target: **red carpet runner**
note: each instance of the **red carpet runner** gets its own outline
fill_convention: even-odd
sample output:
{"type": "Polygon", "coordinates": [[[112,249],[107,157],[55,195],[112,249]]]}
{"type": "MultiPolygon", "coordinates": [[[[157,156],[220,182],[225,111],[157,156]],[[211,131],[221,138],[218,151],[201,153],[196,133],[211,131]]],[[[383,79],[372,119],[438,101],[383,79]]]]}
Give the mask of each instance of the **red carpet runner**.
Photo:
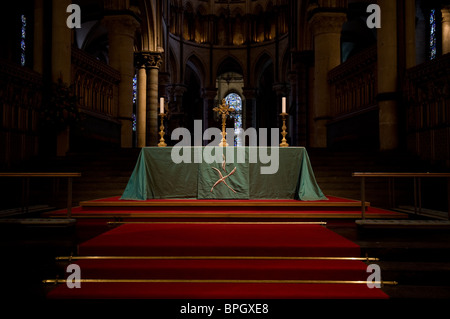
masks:
{"type": "Polygon", "coordinates": [[[295,283],[300,280],[366,281],[368,276],[365,262],[354,260],[324,259],[319,257],[360,257],[360,246],[319,225],[285,224],[272,224],[180,223],[174,224],[147,223],[143,224],[125,224],[79,245],[79,256],[116,256],[104,259],[84,259],[71,261],[81,266],[81,279],[92,279],[127,280],[128,282],[81,282],[81,288],[69,289],[65,284],[61,284],[47,294],[49,299],[71,298],[94,299],[126,298],[141,299],[315,299],[333,298],[370,299],[389,298],[381,289],[369,289],[365,283],[295,283]],[[311,257],[304,260],[296,257],[311,257]],[[129,282],[134,280],[148,282],[129,282]]]}

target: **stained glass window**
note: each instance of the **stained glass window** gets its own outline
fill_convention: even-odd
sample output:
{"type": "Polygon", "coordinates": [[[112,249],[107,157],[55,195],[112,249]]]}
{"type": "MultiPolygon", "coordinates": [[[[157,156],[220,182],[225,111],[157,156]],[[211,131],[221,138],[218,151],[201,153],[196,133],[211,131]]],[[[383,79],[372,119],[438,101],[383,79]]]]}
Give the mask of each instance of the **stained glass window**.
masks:
{"type": "Polygon", "coordinates": [[[430,13],[430,22],[429,20],[430,26],[430,60],[432,60],[436,58],[437,51],[436,46],[437,42],[436,31],[436,10],[432,9],[430,13]]]}
{"type": "Polygon", "coordinates": [[[132,115],[132,129],[135,133],[137,126],[137,122],[136,115],[134,112],[132,115]]]}
{"type": "Polygon", "coordinates": [[[26,60],[26,41],[25,43],[26,37],[26,28],[27,22],[26,24],[26,19],[25,15],[21,15],[21,40],[20,44],[21,50],[21,65],[24,66],[25,66],[26,60]]]}
{"type": "Polygon", "coordinates": [[[135,104],[137,99],[137,75],[135,74],[133,78],[132,84],[133,86],[133,104],[135,104]]]}
{"type": "MultiPolygon", "coordinates": [[[[133,90],[133,96],[132,100],[134,106],[135,105],[137,100],[137,75],[135,74],[133,78],[132,84],[133,90]]],[[[133,131],[136,131],[137,126],[136,119],[136,115],[134,112],[132,115],[133,122],[132,120],[132,127],[133,131]]]]}
{"type": "Polygon", "coordinates": [[[242,100],[240,96],[238,94],[234,93],[229,93],[225,98],[226,103],[231,107],[235,108],[235,112],[232,116],[233,119],[234,117],[234,124],[235,136],[234,145],[237,146],[242,146],[242,140],[241,136],[242,132],[242,100]]]}

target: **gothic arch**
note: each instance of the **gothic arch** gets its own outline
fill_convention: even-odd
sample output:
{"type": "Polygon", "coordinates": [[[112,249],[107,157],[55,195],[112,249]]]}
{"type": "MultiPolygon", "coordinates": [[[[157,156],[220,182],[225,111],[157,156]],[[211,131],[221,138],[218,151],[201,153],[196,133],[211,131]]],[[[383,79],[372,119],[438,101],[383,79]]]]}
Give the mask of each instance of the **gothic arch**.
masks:
{"type": "Polygon", "coordinates": [[[91,21],[87,21],[82,24],[82,28],[76,29],[75,34],[76,40],[78,47],[88,53],[102,61],[108,64],[108,32],[106,28],[100,21],[93,20],[91,21]]]}
{"type": "Polygon", "coordinates": [[[223,7],[221,7],[217,12],[217,16],[220,17],[221,17],[225,18],[227,15],[227,10],[223,7]]]}
{"type": "Polygon", "coordinates": [[[171,81],[174,83],[179,83],[180,81],[178,73],[179,67],[172,48],[170,46],[169,53],[169,59],[168,63],[169,71],[171,77],[171,81]]]}
{"type": "Polygon", "coordinates": [[[341,53],[342,61],[345,62],[350,57],[376,44],[376,29],[370,29],[366,27],[366,22],[368,14],[366,11],[366,6],[362,3],[353,3],[349,5],[349,12],[347,16],[347,21],[343,23],[341,34],[341,53]]]}
{"type": "Polygon", "coordinates": [[[232,93],[234,93],[238,95],[239,95],[239,96],[242,100],[243,101],[245,100],[245,96],[241,92],[234,88],[230,88],[224,92],[223,96],[225,97],[232,93]]]}
{"type": "Polygon", "coordinates": [[[157,26],[156,24],[157,20],[155,14],[156,11],[154,5],[154,1],[142,1],[143,5],[142,9],[143,13],[143,19],[141,23],[140,50],[147,51],[157,51],[158,44],[157,43],[157,26]]]}
{"type": "Polygon", "coordinates": [[[253,12],[255,16],[256,15],[259,15],[264,11],[262,6],[260,5],[262,4],[257,4],[254,8],[253,12]]]}
{"type": "Polygon", "coordinates": [[[290,60],[291,54],[290,56],[290,52],[287,48],[282,55],[282,58],[280,67],[280,71],[281,73],[279,74],[281,82],[288,82],[288,73],[290,70],[291,65],[290,60]]]}
{"type": "Polygon", "coordinates": [[[296,13],[299,24],[296,37],[295,38],[295,43],[296,43],[295,47],[300,51],[313,50],[314,46],[313,44],[314,38],[310,30],[308,22],[309,18],[309,12],[310,6],[313,6],[312,1],[303,1],[298,4],[297,14],[296,13]]]}
{"type": "Polygon", "coordinates": [[[237,7],[233,9],[231,16],[235,17],[239,15],[241,16],[241,17],[245,15],[244,11],[241,9],[243,8],[237,7]]]}
{"type": "Polygon", "coordinates": [[[185,68],[184,77],[183,82],[186,88],[182,101],[182,109],[184,113],[184,122],[182,125],[192,132],[193,132],[194,128],[194,120],[202,119],[203,115],[203,100],[201,97],[202,80],[200,77],[199,67],[196,60],[198,58],[193,55],[188,61],[185,68]]]}
{"type": "Polygon", "coordinates": [[[274,59],[271,56],[267,51],[264,51],[260,53],[260,54],[257,58],[253,68],[253,80],[256,85],[258,83],[261,76],[267,67],[271,64],[273,64],[274,59]]]}
{"type": "Polygon", "coordinates": [[[193,54],[187,59],[186,63],[186,67],[189,66],[197,75],[200,81],[201,86],[204,87],[204,86],[206,82],[205,73],[205,69],[203,64],[201,60],[194,54],[193,54]]]}
{"type": "Polygon", "coordinates": [[[219,63],[216,69],[216,73],[214,78],[216,78],[220,75],[229,72],[234,72],[242,75],[245,76],[242,65],[239,61],[239,60],[234,57],[230,55],[228,55],[219,63]]]}
{"type": "Polygon", "coordinates": [[[255,116],[256,117],[257,127],[278,127],[278,115],[276,95],[273,89],[273,85],[275,80],[275,70],[274,61],[267,52],[263,52],[259,57],[254,68],[255,77],[254,82],[257,89],[257,95],[256,99],[257,109],[255,116]]]}

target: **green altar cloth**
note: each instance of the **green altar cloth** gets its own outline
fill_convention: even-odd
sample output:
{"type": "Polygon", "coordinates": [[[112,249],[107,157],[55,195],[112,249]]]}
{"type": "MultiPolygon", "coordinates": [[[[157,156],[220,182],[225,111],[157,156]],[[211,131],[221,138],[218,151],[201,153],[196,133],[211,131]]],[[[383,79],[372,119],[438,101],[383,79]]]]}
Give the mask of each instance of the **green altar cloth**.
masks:
{"type": "Polygon", "coordinates": [[[302,147],[275,148],[265,147],[238,147],[214,148],[213,152],[211,147],[184,147],[181,151],[179,147],[147,147],[142,149],[133,172],[121,198],[123,200],[173,199],[294,199],[306,201],[321,200],[327,200],[316,181],[306,149],[302,147]],[[277,156],[270,152],[279,152],[277,156]]]}

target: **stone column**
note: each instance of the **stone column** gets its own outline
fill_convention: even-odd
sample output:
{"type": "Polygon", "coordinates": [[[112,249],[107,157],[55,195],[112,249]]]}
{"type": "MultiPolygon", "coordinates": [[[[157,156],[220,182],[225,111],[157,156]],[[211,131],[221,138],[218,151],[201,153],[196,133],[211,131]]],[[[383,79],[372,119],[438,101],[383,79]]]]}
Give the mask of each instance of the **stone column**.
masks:
{"type": "Polygon", "coordinates": [[[256,99],[257,93],[256,88],[248,87],[243,87],[243,94],[245,98],[245,106],[243,111],[245,115],[245,118],[243,122],[244,128],[245,129],[252,127],[256,128],[257,127],[256,118],[256,111],[257,113],[256,106],[256,99]]]}
{"type": "MultiPolygon", "coordinates": [[[[67,85],[71,85],[71,56],[72,34],[72,30],[67,27],[66,22],[67,17],[66,12],[67,6],[71,4],[71,0],[53,0],[52,5],[52,29],[51,66],[51,76],[52,82],[56,83],[60,80],[67,85]]],[[[68,127],[57,135],[56,156],[65,156],[69,150],[70,140],[70,134],[68,127]]]]}
{"type": "Polygon", "coordinates": [[[299,139],[297,145],[308,146],[309,148],[309,139],[308,139],[310,127],[310,120],[309,107],[313,100],[312,94],[314,65],[314,51],[304,51],[298,53],[294,59],[296,66],[298,78],[297,86],[298,90],[297,92],[298,108],[298,115],[299,117],[298,122],[301,129],[298,133],[299,139]]]}
{"type": "Polygon", "coordinates": [[[379,126],[380,150],[392,150],[398,148],[398,124],[397,103],[398,85],[397,56],[397,6],[396,1],[386,0],[379,0],[378,3],[381,8],[381,28],[377,30],[377,49],[378,63],[377,61],[378,87],[379,126]]]}
{"type": "Polygon", "coordinates": [[[159,130],[159,91],[158,84],[159,74],[159,69],[162,63],[162,58],[160,53],[152,52],[145,52],[147,63],[146,62],[147,72],[147,107],[146,114],[147,122],[146,137],[148,146],[157,146],[160,138],[158,134],[159,130]]]}
{"type": "Polygon", "coordinates": [[[346,19],[346,13],[330,12],[318,12],[310,19],[309,24],[314,36],[314,57],[315,61],[314,74],[314,99],[312,108],[314,125],[311,138],[311,147],[322,148],[327,147],[327,131],[326,124],[331,119],[330,100],[330,87],[327,80],[329,71],[341,63],[341,45],[340,41],[342,26],[346,19]]]}
{"type": "Polygon", "coordinates": [[[416,9],[415,0],[405,0],[405,30],[406,44],[405,42],[406,48],[405,65],[407,69],[412,67],[416,65],[416,9]]]}
{"type": "Polygon", "coordinates": [[[43,48],[44,38],[43,40],[44,34],[44,13],[43,0],[35,0],[34,3],[35,6],[34,11],[34,28],[33,51],[33,70],[41,74],[43,73],[43,59],[44,53],[43,48]]]}
{"type": "Polygon", "coordinates": [[[106,16],[103,21],[108,29],[109,45],[109,62],[111,66],[120,72],[121,76],[121,80],[119,84],[119,89],[117,117],[121,122],[121,148],[128,148],[132,147],[132,124],[133,102],[132,103],[133,94],[132,81],[135,73],[134,64],[134,44],[135,32],[139,25],[138,21],[132,16],[128,15],[117,15],[113,16],[106,16]]]}
{"type": "Polygon", "coordinates": [[[442,54],[445,54],[450,52],[450,8],[448,7],[444,7],[446,8],[441,9],[442,17],[442,54]]]}
{"type": "Polygon", "coordinates": [[[211,124],[210,122],[212,118],[213,113],[212,109],[214,108],[214,101],[217,94],[218,89],[216,88],[211,87],[207,88],[203,88],[202,90],[203,106],[203,131],[205,131],[211,124]]]}
{"type": "Polygon", "coordinates": [[[174,100],[174,113],[179,114],[184,114],[183,105],[183,96],[186,91],[187,91],[187,87],[183,84],[179,83],[180,84],[174,84],[170,86],[169,85],[169,89],[172,93],[174,100]]]}
{"type": "Polygon", "coordinates": [[[289,100],[292,105],[292,109],[289,113],[292,120],[291,133],[293,134],[291,137],[291,145],[298,145],[299,137],[301,128],[304,128],[304,126],[300,125],[299,121],[305,117],[303,116],[301,117],[299,113],[299,104],[298,83],[299,79],[298,78],[298,72],[294,71],[288,72],[287,78],[289,82],[291,89],[289,100]]]}
{"type": "Polygon", "coordinates": [[[172,84],[167,86],[167,93],[169,101],[170,120],[169,124],[169,130],[171,131],[176,128],[185,126],[184,119],[184,112],[182,102],[183,95],[187,89],[183,84],[172,84]]]}
{"type": "Polygon", "coordinates": [[[137,69],[138,69],[137,78],[137,139],[137,147],[141,148],[146,146],[146,110],[147,104],[146,100],[147,94],[147,81],[146,66],[146,62],[143,56],[140,53],[136,55],[137,69]]]}
{"type": "Polygon", "coordinates": [[[71,54],[72,34],[72,30],[68,28],[66,24],[67,14],[66,12],[67,6],[71,4],[71,0],[53,0],[52,7],[52,56],[51,55],[52,63],[52,81],[57,82],[60,78],[65,84],[70,84],[71,80],[71,54]]]}
{"type": "Polygon", "coordinates": [[[166,72],[162,72],[160,68],[158,75],[159,86],[158,84],[159,90],[159,95],[160,97],[164,97],[167,103],[168,99],[167,88],[170,83],[170,73],[166,72]]]}

